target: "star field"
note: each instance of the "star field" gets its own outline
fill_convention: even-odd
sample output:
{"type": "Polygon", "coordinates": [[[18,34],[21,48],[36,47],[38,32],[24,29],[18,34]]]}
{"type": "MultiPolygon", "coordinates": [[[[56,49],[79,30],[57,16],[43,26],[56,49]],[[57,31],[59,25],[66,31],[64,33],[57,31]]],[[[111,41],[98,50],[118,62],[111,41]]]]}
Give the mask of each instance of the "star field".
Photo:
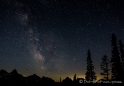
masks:
{"type": "Polygon", "coordinates": [[[115,33],[118,39],[123,39],[124,31],[124,4],[123,0],[66,0],[1,0],[0,3],[0,69],[6,69],[7,71],[11,71],[16,68],[19,72],[25,76],[30,75],[34,73],[40,76],[47,76],[52,78],[55,80],[59,80],[60,76],[64,79],[67,75],[72,78],[75,73],[76,73],[78,77],[84,77],[86,70],[86,62],[87,50],[90,49],[91,51],[91,55],[95,69],[95,71],[100,78],[100,66],[99,64],[103,55],[106,54],[110,59],[111,53],[111,33],[115,33]]]}

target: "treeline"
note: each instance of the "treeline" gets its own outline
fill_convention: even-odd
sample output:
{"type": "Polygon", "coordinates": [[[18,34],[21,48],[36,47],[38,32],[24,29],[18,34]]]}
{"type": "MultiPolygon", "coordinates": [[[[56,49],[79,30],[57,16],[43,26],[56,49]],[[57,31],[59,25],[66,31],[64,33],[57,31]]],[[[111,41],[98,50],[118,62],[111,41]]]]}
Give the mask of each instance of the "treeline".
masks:
{"type": "MultiPolygon", "coordinates": [[[[102,71],[100,74],[104,77],[100,80],[104,80],[109,81],[107,80],[116,81],[121,81],[123,84],[124,80],[124,46],[121,39],[117,40],[115,35],[116,34],[112,33],[111,40],[111,46],[112,48],[110,60],[106,54],[104,55],[103,56],[101,59],[100,67],[102,71]]],[[[91,56],[90,50],[88,48],[87,57],[87,70],[85,75],[85,79],[88,81],[95,81],[97,78],[96,74],[94,70],[94,67],[93,62],[91,56]]]]}

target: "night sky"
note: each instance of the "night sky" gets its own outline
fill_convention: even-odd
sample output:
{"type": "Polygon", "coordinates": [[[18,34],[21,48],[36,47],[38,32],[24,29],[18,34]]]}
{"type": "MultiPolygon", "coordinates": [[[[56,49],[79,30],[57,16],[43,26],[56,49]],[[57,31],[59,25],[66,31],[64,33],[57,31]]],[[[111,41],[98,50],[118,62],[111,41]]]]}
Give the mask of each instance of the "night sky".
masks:
{"type": "Polygon", "coordinates": [[[28,76],[34,74],[34,73],[41,77],[46,76],[58,81],[59,81],[60,76],[63,80],[67,76],[72,78],[76,72],[77,77],[85,77],[86,69],[86,63],[87,51],[89,48],[91,52],[91,56],[97,77],[97,78],[101,77],[100,72],[100,65],[101,59],[105,53],[110,59],[111,55],[111,49],[112,51],[111,42],[111,33],[115,33],[117,40],[122,39],[122,43],[124,40],[124,0],[0,0],[0,68],[10,72],[14,69],[17,69],[18,72],[24,76],[28,76]]]}

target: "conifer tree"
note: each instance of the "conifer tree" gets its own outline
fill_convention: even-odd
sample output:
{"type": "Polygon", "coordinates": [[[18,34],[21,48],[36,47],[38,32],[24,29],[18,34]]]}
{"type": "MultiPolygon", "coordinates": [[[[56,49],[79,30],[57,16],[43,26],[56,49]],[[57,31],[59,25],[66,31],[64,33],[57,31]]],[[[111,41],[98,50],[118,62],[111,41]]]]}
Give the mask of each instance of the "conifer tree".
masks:
{"type": "Polygon", "coordinates": [[[124,46],[120,38],[119,43],[120,55],[122,64],[123,70],[124,72],[124,46]]]}
{"type": "Polygon", "coordinates": [[[111,71],[112,75],[111,73],[112,76],[110,77],[114,80],[121,80],[120,76],[121,78],[122,76],[122,67],[119,54],[118,49],[117,43],[116,42],[116,38],[115,34],[112,34],[111,40],[112,46],[111,44],[112,48],[112,52],[111,61],[111,68],[112,66],[111,71]]]}
{"type": "Polygon", "coordinates": [[[105,55],[101,58],[102,60],[101,64],[100,62],[100,67],[102,71],[100,74],[105,77],[102,77],[106,80],[110,79],[109,78],[109,69],[110,71],[109,66],[109,62],[108,57],[109,56],[105,55]]]}
{"type": "Polygon", "coordinates": [[[76,80],[76,73],[73,78],[74,83],[76,80]]]}
{"type": "Polygon", "coordinates": [[[90,50],[88,49],[87,62],[87,70],[85,76],[86,74],[85,78],[87,81],[91,81],[96,80],[96,73],[94,71],[93,60],[92,62],[90,50]]]}

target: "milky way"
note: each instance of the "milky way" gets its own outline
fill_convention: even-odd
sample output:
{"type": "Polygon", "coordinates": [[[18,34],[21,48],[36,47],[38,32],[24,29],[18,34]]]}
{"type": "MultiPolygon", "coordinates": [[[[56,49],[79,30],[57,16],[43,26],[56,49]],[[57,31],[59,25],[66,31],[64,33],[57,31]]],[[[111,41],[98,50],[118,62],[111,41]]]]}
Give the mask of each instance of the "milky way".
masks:
{"type": "MultiPolygon", "coordinates": [[[[60,50],[62,49],[59,45],[63,44],[61,43],[56,42],[58,41],[62,41],[60,40],[56,36],[52,31],[47,31],[46,33],[42,32],[40,33],[36,30],[38,30],[37,26],[33,26],[29,24],[30,20],[28,16],[29,16],[27,12],[22,12],[24,11],[20,10],[19,9],[23,8],[21,7],[22,6],[24,6],[24,5],[18,2],[18,3],[20,5],[19,7],[17,4],[18,8],[16,12],[17,23],[18,21],[22,27],[23,26],[27,31],[24,33],[27,39],[25,42],[27,42],[27,46],[32,58],[34,59],[34,64],[37,64],[39,69],[41,69],[41,71],[46,71],[50,69],[54,70],[55,71],[60,71],[58,70],[62,71],[63,67],[64,63],[63,65],[64,60],[62,56],[60,54],[64,52],[58,52],[58,48],[60,50]]],[[[42,29],[46,29],[44,28],[39,28],[42,29]]]]}
{"type": "Polygon", "coordinates": [[[90,49],[91,51],[91,58],[92,56],[95,71],[98,76],[98,78],[101,77],[100,72],[100,65],[99,65],[104,54],[108,55],[109,59],[111,56],[111,34],[115,32],[117,39],[122,39],[123,43],[124,27],[123,23],[124,19],[124,5],[123,0],[0,0],[0,69],[5,69],[9,71],[16,69],[25,76],[30,75],[34,73],[40,76],[48,76],[57,80],[61,77],[62,79],[68,76],[72,78],[75,73],[77,74],[77,77],[85,77],[86,68],[86,64],[87,50],[90,49]]]}

